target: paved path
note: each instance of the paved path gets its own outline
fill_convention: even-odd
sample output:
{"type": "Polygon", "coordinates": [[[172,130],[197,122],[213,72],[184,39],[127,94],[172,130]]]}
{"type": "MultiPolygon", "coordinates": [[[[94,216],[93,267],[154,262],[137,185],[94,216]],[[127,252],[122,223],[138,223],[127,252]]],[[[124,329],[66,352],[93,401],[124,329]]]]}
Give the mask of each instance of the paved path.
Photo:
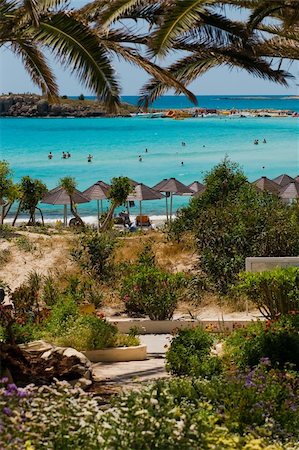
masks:
{"type": "Polygon", "coordinates": [[[165,355],[166,349],[165,347],[169,342],[170,335],[142,335],[140,338],[141,342],[147,345],[148,359],[143,361],[120,362],[116,363],[99,363],[93,364],[93,374],[95,381],[99,381],[111,384],[120,384],[125,385],[167,377],[168,375],[165,369],[165,355]]]}

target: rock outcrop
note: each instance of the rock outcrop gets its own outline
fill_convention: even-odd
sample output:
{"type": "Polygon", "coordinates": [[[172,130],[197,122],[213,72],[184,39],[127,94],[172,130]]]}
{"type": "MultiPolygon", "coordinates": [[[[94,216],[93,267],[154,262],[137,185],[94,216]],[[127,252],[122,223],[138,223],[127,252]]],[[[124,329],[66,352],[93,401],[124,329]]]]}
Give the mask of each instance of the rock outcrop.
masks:
{"type": "MultiPolygon", "coordinates": [[[[37,95],[31,94],[18,95],[14,94],[0,96],[0,116],[5,117],[94,117],[109,116],[104,107],[99,102],[88,100],[78,100],[61,98],[59,103],[55,104],[50,104],[47,99],[37,95]]],[[[124,116],[129,116],[130,111],[134,110],[134,107],[130,107],[130,105],[122,105],[117,115],[124,116]]]]}

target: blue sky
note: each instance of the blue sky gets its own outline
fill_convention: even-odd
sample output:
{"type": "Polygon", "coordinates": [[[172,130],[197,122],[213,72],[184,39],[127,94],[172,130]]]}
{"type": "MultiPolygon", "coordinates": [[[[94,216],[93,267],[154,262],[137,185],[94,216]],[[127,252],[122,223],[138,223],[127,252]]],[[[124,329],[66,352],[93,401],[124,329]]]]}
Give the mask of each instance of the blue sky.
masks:
{"type": "MultiPolygon", "coordinates": [[[[298,87],[295,86],[299,79],[299,67],[298,63],[293,63],[291,67],[285,66],[298,80],[291,80],[288,88],[251,76],[244,71],[230,70],[225,67],[216,68],[211,70],[206,74],[198,79],[190,85],[191,90],[198,95],[204,95],[249,94],[286,95],[298,94],[298,87]]],[[[24,69],[20,60],[13,55],[8,48],[0,48],[0,92],[6,93],[9,92],[34,92],[39,93],[39,89],[34,86],[24,69]]],[[[138,95],[139,90],[148,78],[147,74],[139,69],[126,63],[115,60],[114,65],[117,75],[122,87],[122,95],[138,95]]],[[[56,75],[60,90],[61,95],[77,95],[81,93],[86,95],[91,94],[77,80],[75,76],[72,76],[66,71],[58,65],[50,58],[50,61],[56,75]]],[[[83,6],[88,0],[72,0],[73,6],[83,6]]]]}

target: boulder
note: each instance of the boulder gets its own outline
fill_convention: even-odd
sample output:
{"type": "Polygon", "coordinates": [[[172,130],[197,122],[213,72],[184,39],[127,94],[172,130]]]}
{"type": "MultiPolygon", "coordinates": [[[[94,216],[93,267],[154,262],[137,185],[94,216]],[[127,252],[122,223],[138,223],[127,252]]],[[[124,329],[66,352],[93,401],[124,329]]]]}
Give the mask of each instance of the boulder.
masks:
{"type": "Polygon", "coordinates": [[[48,114],[49,110],[49,105],[48,101],[42,99],[37,102],[37,109],[38,115],[44,116],[48,114]]]}

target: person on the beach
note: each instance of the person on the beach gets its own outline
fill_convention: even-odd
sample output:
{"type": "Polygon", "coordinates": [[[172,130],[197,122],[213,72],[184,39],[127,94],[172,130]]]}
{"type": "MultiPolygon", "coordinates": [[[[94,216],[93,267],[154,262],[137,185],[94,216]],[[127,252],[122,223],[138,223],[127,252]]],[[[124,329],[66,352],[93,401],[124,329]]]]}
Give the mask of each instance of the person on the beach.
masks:
{"type": "Polygon", "coordinates": [[[93,161],[92,160],[93,156],[89,154],[87,158],[87,160],[89,163],[93,161]]]}
{"type": "Polygon", "coordinates": [[[51,151],[50,151],[48,155],[48,159],[51,160],[53,157],[53,155],[51,151]]]}

